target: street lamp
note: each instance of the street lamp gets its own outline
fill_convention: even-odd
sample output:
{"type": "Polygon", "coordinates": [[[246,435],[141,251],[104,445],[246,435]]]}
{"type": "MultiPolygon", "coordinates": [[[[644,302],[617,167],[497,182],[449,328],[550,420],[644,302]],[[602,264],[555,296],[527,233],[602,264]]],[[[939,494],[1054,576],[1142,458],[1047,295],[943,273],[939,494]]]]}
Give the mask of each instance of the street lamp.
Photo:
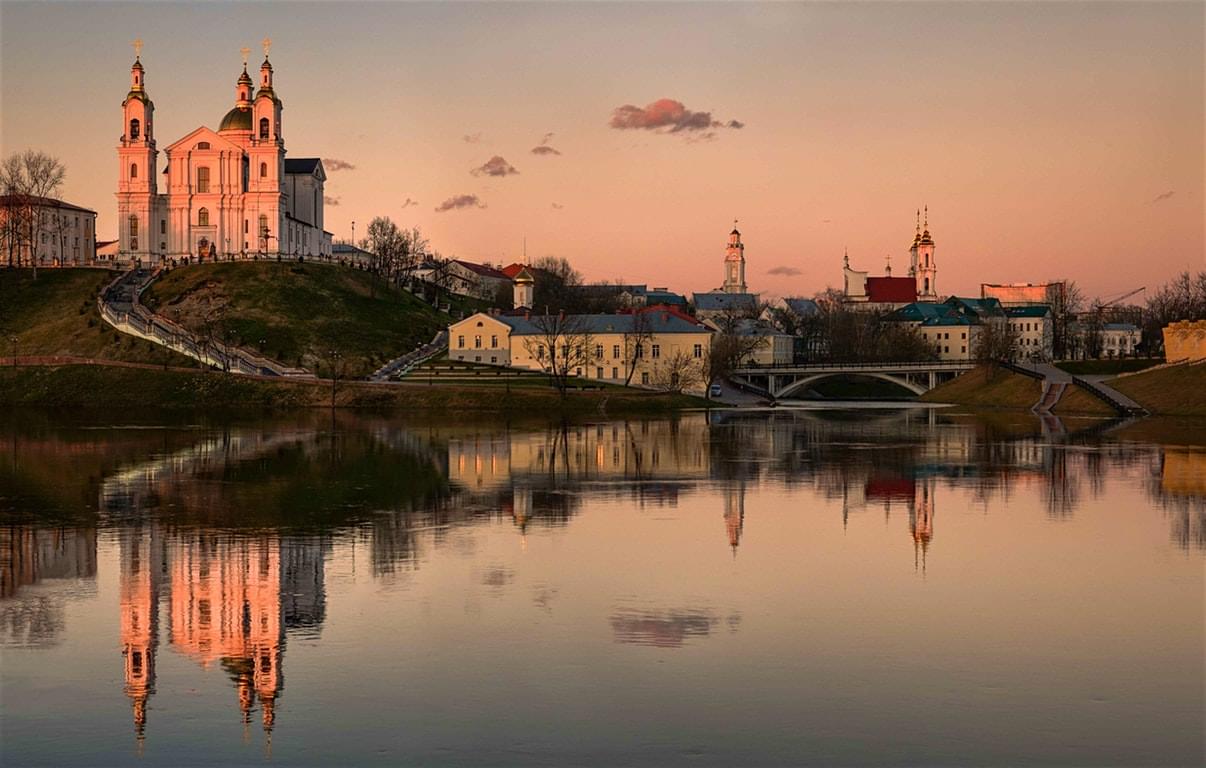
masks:
{"type": "Polygon", "coordinates": [[[18,337],[12,335],[10,338],[11,345],[12,367],[15,369],[17,366],[17,355],[16,353],[17,349],[18,337]]]}

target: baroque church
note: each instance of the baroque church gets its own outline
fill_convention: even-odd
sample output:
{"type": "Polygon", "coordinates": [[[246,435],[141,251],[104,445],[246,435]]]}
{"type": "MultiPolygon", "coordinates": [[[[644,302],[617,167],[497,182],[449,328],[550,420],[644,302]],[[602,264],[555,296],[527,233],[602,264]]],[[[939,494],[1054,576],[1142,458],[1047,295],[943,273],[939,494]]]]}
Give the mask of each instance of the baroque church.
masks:
{"type": "Polygon", "coordinates": [[[279,257],[331,257],[332,235],[323,229],[324,170],[320,158],[287,158],[282,127],[283,104],[273,87],[273,68],[268,57],[271,42],[266,38],[258,88],[246,69],[247,48],[243,49],[244,67],[236,82],[235,103],[220,122],[217,132],[203,125],[167,147],[165,167],[160,173],[154,130],[154,105],[146,89],[145,70],[140,60],[140,42],[135,43],[136,59],[132,66],[130,91],[123,102],[123,132],[118,150],[119,164],[118,190],[119,261],[151,266],[168,261],[185,262],[279,257]]]}

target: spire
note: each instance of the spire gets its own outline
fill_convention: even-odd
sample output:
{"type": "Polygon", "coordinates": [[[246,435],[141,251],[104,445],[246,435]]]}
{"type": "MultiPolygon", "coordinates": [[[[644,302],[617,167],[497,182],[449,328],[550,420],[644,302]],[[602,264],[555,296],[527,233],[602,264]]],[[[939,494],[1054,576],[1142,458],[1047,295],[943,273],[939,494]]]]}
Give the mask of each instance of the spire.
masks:
{"type": "Polygon", "coordinates": [[[844,267],[849,269],[849,264],[848,247],[844,247],[844,267]]]}
{"type": "Polygon", "coordinates": [[[920,243],[921,237],[921,212],[919,208],[916,213],[916,220],[915,237],[912,245],[915,247],[920,243]]]}
{"type": "Polygon", "coordinates": [[[733,224],[733,229],[730,234],[733,235],[741,235],[737,227],[738,219],[734,217],[733,224]]]}
{"type": "Polygon", "coordinates": [[[926,205],[924,209],[924,217],[923,230],[920,237],[920,244],[930,245],[934,244],[929,230],[928,229],[928,205],[926,205]]]}
{"type": "Polygon", "coordinates": [[[885,275],[889,277],[891,276],[891,255],[887,254],[885,257],[886,264],[885,269],[885,275]]]}

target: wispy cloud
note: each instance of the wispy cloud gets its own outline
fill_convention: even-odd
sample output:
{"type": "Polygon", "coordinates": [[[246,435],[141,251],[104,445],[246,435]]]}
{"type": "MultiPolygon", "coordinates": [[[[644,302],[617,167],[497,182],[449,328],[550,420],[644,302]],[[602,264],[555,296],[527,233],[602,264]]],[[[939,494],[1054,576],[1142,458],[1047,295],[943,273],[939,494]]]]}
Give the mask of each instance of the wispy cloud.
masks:
{"type": "Polygon", "coordinates": [[[334,172],[348,170],[353,170],[357,167],[350,162],[335,158],[323,158],[322,161],[324,169],[329,172],[334,172]]]}
{"type": "Polygon", "coordinates": [[[562,153],[549,144],[554,134],[550,132],[545,134],[539,144],[530,150],[532,154],[541,155],[561,155],[562,153]]]}
{"type": "Polygon", "coordinates": [[[556,202],[552,202],[551,207],[555,210],[562,210],[564,207],[564,205],[556,202]]]}
{"type": "Polygon", "coordinates": [[[501,156],[495,155],[482,165],[471,170],[470,173],[475,176],[479,176],[484,175],[494,177],[504,177],[510,175],[518,174],[520,172],[511,165],[501,156]]]}
{"type": "Polygon", "coordinates": [[[1175,190],[1170,190],[1156,196],[1156,197],[1149,201],[1149,204],[1156,204],[1169,199],[1175,195],[1175,190]]]}
{"type": "Polygon", "coordinates": [[[461,137],[463,142],[471,144],[476,144],[480,142],[482,137],[482,133],[480,132],[470,134],[466,134],[461,137]]]}
{"type": "Polygon", "coordinates": [[[412,206],[418,206],[420,202],[409,197],[407,197],[405,201],[401,204],[401,208],[405,209],[412,206]]]}
{"type": "Polygon", "coordinates": [[[480,200],[477,195],[469,194],[464,194],[449,198],[435,208],[435,212],[444,212],[457,209],[470,208],[485,208],[486,204],[480,200]]]}
{"type": "Polygon", "coordinates": [[[324,195],[323,198],[324,205],[333,207],[340,205],[340,198],[331,196],[324,195]]]}
{"type": "Polygon", "coordinates": [[[772,268],[766,274],[781,276],[796,276],[802,274],[801,270],[793,267],[780,265],[772,268]]]}
{"type": "Polygon", "coordinates": [[[689,110],[683,103],[673,99],[663,98],[642,107],[630,104],[617,107],[613,112],[609,122],[610,128],[622,130],[646,130],[660,133],[679,134],[695,139],[709,139],[714,137],[716,129],[741,129],[746,125],[738,120],[723,121],[714,118],[711,112],[689,110]]]}

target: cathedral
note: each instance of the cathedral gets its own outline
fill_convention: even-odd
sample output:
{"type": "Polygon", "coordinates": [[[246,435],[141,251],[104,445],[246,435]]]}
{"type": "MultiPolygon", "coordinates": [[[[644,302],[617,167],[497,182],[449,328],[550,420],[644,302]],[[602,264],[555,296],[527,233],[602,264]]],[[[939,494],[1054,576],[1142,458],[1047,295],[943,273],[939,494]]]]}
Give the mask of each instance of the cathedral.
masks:
{"type": "Polygon", "coordinates": [[[235,102],[215,131],[202,125],[166,148],[166,166],[160,174],[154,130],[154,106],[147,89],[137,41],[129,92],[123,102],[123,131],[119,147],[118,215],[119,229],[119,261],[150,267],[168,261],[187,262],[275,257],[330,257],[332,234],[323,230],[324,170],[320,158],[287,158],[282,128],[283,104],[273,87],[273,68],[268,57],[270,41],[265,40],[258,89],[248,72],[244,48],[244,67],[236,82],[235,102]]]}

